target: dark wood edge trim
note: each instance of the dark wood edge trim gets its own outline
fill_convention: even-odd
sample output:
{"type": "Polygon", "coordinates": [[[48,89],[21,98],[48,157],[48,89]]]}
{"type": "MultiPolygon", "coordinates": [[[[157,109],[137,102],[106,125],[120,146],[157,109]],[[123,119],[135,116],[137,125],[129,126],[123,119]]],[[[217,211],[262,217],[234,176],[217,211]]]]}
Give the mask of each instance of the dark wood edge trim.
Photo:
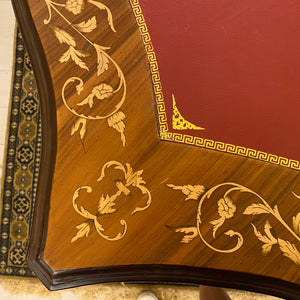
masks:
{"type": "Polygon", "coordinates": [[[52,178],[54,171],[56,152],[57,130],[56,123],[55,99],[50,73],[42,45],[37,32],[26,0],[12,0],[12,3],[19,27],[22,33],[25,44],[28,51],[34,72],[39,94],[41,113],[42,138],[41,161],[40,160],[39,174],[33,220],[27,257],[28,265],[36,274],[39,278],[46,277],[47,279],[51,272],[49,267],[39,268],[40,262],[43,255],[43,251],[46,239],[48,219],[50,193],[51,191],[52,178]]]}
{"type": "Polygon", "coordinates": [[[34,216],[27,259],[29,266],[49,290],[55,290],[97,283],[116,282],[166,284],[210,285],[241,289],[269,294],[288,299],[300,299],[300,291],[299,286],[282,280],[231,271],[217,270],[202,268],[188,267],[176,265],[139,265],[117,266],[60,271],[54,271],[43,261],[43,252],[46,239],[51,187],[56,155],[57,132],[56,123],[55,98],[50,73],[41,43],[38,35],[26,0],[12,0],[13,7],[32,63],[37,83],[41,105],[42,133],[42,148],[38,186],[35,205],[34,216]]]}
{"type": "Polygon", "coordinates": [[[209,285],[240,289],[274,295],[287,299],[300,299],[300,293],[299,286],[285,281],[261,276],[230,271],[219,270],[172,265],[129,265],[127,266],[117,266],[98,268],[81,269],[64,271],[58,271],[53,273],[53,282],[48,288],[52,290],[56,290],[98,283],[117,282],[158,284],[166,284],[209,285]]]}

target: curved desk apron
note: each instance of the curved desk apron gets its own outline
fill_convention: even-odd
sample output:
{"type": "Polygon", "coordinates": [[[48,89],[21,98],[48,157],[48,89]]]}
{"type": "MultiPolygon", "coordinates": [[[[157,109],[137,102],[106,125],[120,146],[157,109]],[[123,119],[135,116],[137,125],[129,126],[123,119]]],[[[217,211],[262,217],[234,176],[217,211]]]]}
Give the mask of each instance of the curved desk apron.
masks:
{"type": "Polygon", "coordinates": [[[300,163],[299,121],[300,75],[300,45],[298,41],[300,30],[300,2],[283,0],[261,1],[212,0],[208,1],[90,0],[13,0],[15,11],[32,61],[39,89],[42,113],[42,157],[33,225],[28,257],[29,266],[49,289],[57,289],[94,283],[118,281],[205,284],[252,290],[293,299],[300,299],[300,163]]]}

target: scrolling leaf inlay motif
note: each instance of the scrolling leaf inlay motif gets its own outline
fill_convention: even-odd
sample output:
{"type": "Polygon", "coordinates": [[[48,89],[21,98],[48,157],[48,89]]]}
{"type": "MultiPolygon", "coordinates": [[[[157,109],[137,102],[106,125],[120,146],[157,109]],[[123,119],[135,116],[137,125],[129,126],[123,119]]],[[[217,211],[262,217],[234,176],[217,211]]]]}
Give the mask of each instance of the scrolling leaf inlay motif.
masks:
{"type": "Polygon", "coordinates": [[[87,210],[83,206],[79,206],[77,202],[80,196],[81,191],[85,191],[88,193],[92,193],[92,187],[88,186],[81,186],[76,189],[73,195],[72,203],[74,208],[77,213],[86,219],[86,221],[75,227],[78,229],[76,235],[72,238],[71,243],[85,236],[87,237],[93,224],[98,234],[105,239],[109,241],[117,241],[123,238],[127,231],[127,223],[124,219],[120,220],[120,224],[124,227],[122,232],[119,232],[116,236],[112,237],[104,234],[105,230],[99,220],[101,216],[115,213],[117,210],[115,207],[116,201],[121,194],[127,195],[131,194],[130,188],[134,187],[140,190],[143,195],[147,195],[147,203],[142,207],[137,207],[131,212],[131,216],[139,212],[146,210],[151,204],[151,192],[145,187],[146,182],[142,179],[143,170],[141,170],[134,172],[130,164],[126,163],[126,168],[120,163],[116,161],[109,161],[102,167],[100,176],[97,180],[98,183],[104,179],[106,170],[113,166],[115,170],[123,171],[124,176],[124,180],[115,180],[115,184],[117,189],[116,193],[112,195],[106,195],[102,194],[98,202],[98,208],[96,213],[92,213],[87,210]]]}
{"type": "MultiPolygon", "coordinates": [[[[223,233],[230,237],[235,237],[237,240],[236,245],[230,249],[217,249],[206,240],[201,232],[202,217],[202,209],[204,201],[212,198],[222,188],[227,188],[217,203],[218,218],[209,222],[212,227],[212,235],[215,240],[218,229],[224,224],[226,220],[234,217],[237,209],[236,205],[230,196],[233,192],[248,193],[259,199],[261,203],[251,203],[243,212],[244,215],[267,215],[275,217],[286,230],[300,243],[300,213],[293,217],[293,229],[285,222],[281,216],[277,204],[272,208],[264,198],[252,190],[244,186],[230,182],[217,185],[207,191],[203,185],[192,185],[176,186],[172,184],[166,184],[169,188],[180,191],[187,196],[185,200],[194,200],[199,201],[197,216],[197,226],[176,227],[166,226],[168,228],[178,233],[185,233],[180,243],[189,243],[199,236],[206,246],[215,251],[221,253],[232,253],[240,249],[244,243],[244,238],[240,233],[233,230],[229,230],[223,233]]],[[[262,254],[265,255],[271,251],[273,246],[278,245],[283,255],[293,261],[296,265],[300,266],[300,253],[295,244],[281,238],[277,237],[276,233],[269,220],[266,220],[264,227],[264,233],[260,232],[253,223],[251,223],[254,233],[258,240],[263,243],[262,248],[262,254]]],[[[300,199],[300,196],[292,192],[295,197],[300,199]]]]}
{"type": "Polygon", "coordinates": [[[125,134],[125,122],[124,124],[125,114],[120,110],[126,98],[126,83],[124,75],[121,69],[111,56],[105,52],[111,48],[102,46],[92,41],[87,37],[87,33],[91,32],[97,28],[97,18],[95,16],[74,25],[62,12],[62,7],[75,15],[79,15],[85,8],[87,4],[93,5],[99,9],[105,11],[107,15],[107,21],[112,31],[116,32],[113,22],[112,14],[109,8],[100,2],[92,0],[67,0],[65,4],[55,2],[51,0],[44,0],[47,6],[49,15],[48,19],[44,19],[44,23],[50,27],[60,44],[67,45],[68,49],[62,54],[58,60],[60,63],[73,62],[79,67],[87,71],[90,70],[84,59],[93,54],[82,49],[77,49],[77,43],[74,37],[64,29],[52,24],[52,16],[53,12],[57,13],[68,25],[74,31],[80,35],[86,42],[92,46],[96,54],[97,68],[97,75],[100,79],[100,83],[95,86],[87,97],[76,104],[77,107],[71,106],[67,100],[65,91],[68,85],[73,83],[77,83],[76,87],[76,91],[79,96],[84,89],[84,83],[82,79],[78,77],[71,77],[65,81],[62,90],[62,99],[64,104],[69,111],[78,118],[72,127],[71,134],[72,135],[79,131],[79,135],[82,142],[87,131],[87,120],[106,120],[109,127],[113,128],[120,133],[122,144],[125,148],[126,141],[125,134]],[[85,107],[92,109],[96,101],[100,103],[105,100],[111,101],[115,96],[120,98],[110,111],[104,114],[92,115],[78,112],[76,108],[85,107]],[[114,66],[116,76],[118,76],[118,85],[115,87],[104,81],[105,72],[109,70],[110,65],[114,66]]]}

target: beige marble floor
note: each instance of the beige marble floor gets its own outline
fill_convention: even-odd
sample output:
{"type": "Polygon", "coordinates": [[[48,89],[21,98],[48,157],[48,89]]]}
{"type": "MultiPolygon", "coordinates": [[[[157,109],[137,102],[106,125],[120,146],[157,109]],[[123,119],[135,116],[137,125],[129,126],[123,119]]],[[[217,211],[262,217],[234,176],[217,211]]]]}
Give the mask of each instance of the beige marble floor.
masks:
{"type": "MultiPolygon", "coordinates": [[[[71,300],[81,299],[116,300],[124,299],[129,300],[134,300],[141,291],[147,289],[153,289],[159,295],[159,299],[173,300],[194,300],[198,299],[198,292],[197,288],[190,288],[164,287],[130,286],[122,284],[106,285],[99,285],[63,291],[64,292],[50,292],[46,290],[38,280],[0,277],[0,300],[48,300],[52,299],[71,300]]],[[[11,5],[10,0],[0,0],[0,36],[1,40],[0,45],[0,178],[1,178],[3,163],[3,157],[5,146],[5,140],[7,119],[10,94],[10,87],[13,58],[13,47],[15,19],[11,5]]],[[[279,298],[267,297],[269,296],[262,297],[258,295],[235,292],[231,292],[233,299],[252,300],[259,299],[270,300],[279,298]]]]}
{"type": "Polygon", "coordinates": [[[3,156],[5,142],[5,138],[7,118],[10,89],[10,85],[12,68],[13,58],[12,60],[13,48],[13,44],[14,28],[15,20],[11,5],[9,0],[0,0],[0,35],[1,39],[0,46],[0,177],[2,172],[3,156]]]}

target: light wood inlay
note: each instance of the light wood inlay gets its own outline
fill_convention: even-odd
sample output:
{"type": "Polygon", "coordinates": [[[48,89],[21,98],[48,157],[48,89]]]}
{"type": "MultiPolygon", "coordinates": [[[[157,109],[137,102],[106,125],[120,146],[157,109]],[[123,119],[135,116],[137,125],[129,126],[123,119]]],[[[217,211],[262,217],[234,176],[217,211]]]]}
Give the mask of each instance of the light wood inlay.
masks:
{"type": "MultiPolygon", "coordinates": [[[[298,296],[297,288],[300,282],[299,263],[299,243],[300,179],[298,170],[250,158],[192,146],[194,140],[183,132],[184,144],[164,127],[163,103],[158,101],[157,85],[153,85],[154,70],[149,57],[149,44],[139,25],[144,24],[137,1],[120,0],[54,1],[23,0],[28,4],[42,47],[50,74],[54,97],[49,100],[42,99],[43,113],[47,120],[43,124],[43,154],[35,220],[28,262],[48,287],[55,288],[112,280],[145,281],[167,281],[195,283],[206,283],[253,289],[277,295],[298,296]],[[261,287],[254,284],[252,278],[262,278],[261,287]],[[49,124],[49,115],[56,116],[55,124],[49,124]],[[49,210],[42,205],[50,204],[49,210]]],[[[41,79],[39,84],[40,92],[45,92],[41,79]]],[[[203,130],[200,118],[197,129],[203,130]]],[[[30,41],[29,32],[24,32],[30,41]]]]}

